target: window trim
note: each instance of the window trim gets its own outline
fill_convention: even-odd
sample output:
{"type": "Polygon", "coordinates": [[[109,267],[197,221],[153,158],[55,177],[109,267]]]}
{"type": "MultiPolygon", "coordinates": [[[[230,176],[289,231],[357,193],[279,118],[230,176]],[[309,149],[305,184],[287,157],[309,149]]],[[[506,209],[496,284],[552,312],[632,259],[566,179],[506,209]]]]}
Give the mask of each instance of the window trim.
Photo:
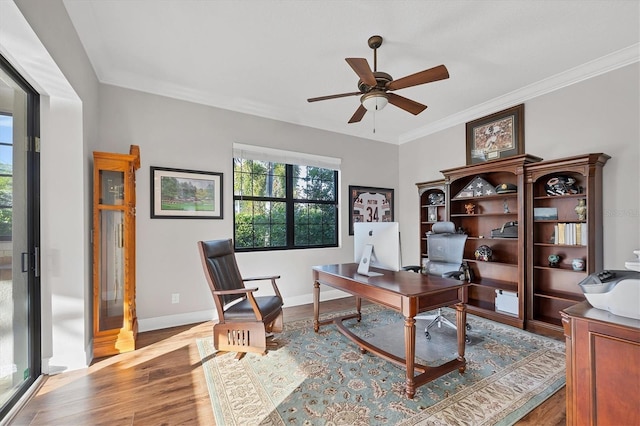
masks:
{"type": "Polygon", "coordinates": [[[240,200],[274,202],[285,202],[286,240],[286,245],[274,247],[235,247],[236,252],[248,252],[329,248],[339,247],[340,224],[339,185],[339,167],[340,159],[332,159],[328,157],[312,156],[308,154],[302,154],[296,157],[296,153],[288,153],[287,160],[291,162],[282,161],[282,157],[273,156],[274,151],[281,155],[284,151],[265,148],[261,151],[246,151],[235,148],[242,144],[234,144],[234,154],[232,160],[233,166],[233,203],[234,207],[233,218],[234,247],[236,238],[236,213],[235,208],[236,202],[240,200]],[[235,194],[235,161],[239,158],[245,160],[252,160],[285,164],[286,193],[284,198],[247,196],[235,194]],[[295,246],[295,224],[294,217],[296,204],[322,204],[335,206],[335,229],[334,244],[320,244],[300,246],[295,246]],[[313,200],[293,198],[294,188],[293,166],[302,166],[323,168],[332,170],[335,187],[333,200],[313,200]],[[318,158],[333,160],[328,162],[318,162],[318,158]],[[261,155],[268,149],[270,156],[261,155]],[[315,164],[306,164],[306,159],[315,164]],[[334,164],[329,168],[327,164],[334,164]],[[254,158],[255,154],[260,158],[254,158]]]}

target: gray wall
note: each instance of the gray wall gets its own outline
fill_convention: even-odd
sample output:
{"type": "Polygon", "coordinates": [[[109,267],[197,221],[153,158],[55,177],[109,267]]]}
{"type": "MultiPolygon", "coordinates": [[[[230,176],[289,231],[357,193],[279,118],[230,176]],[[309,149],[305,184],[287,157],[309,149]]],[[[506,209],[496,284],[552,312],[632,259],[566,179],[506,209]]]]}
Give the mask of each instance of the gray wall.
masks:
{"type": "MultiPolygon", "coordinates": [[[[280,274],[279,287],[288,306],[312,302],[311,265],[353,261],[353,237],[348,235],[348,185],[358,185],[398,189],[398,146],[332,133],[111,86],[102,85],[100,91],[100,150],[126,152],[130,144],[139,144],[141,152],[141,167],[137,173],[137,311],[141,330],[211,319],[213,312],[213,305],[201,267],[196,245],[197,240],[233,237],[232,180],[232,146],[234,142],[332,157],[341,158],[340,187],[341,219],[340,248],[247,253],[239,253],[237,257],[241,271],[246,276],[280,274]],[[223,172],[223,220],[164,219],[150,219],[150,166],[223,172]],[[180,293],[180,304],[171,304],[171,293],[180,293]]],[[[323,291],[322,295],[329,297],[346,296],[342,293],[323,291]]]]}
{"type": "MultiPolygon", "coordinates": [[[[525,152],[548,160],[588,153],[604,152],[612,157],[603,168],[604,192],[603,196],[604,232],[604,267],[611,269],[624,269],[624,262],[634,257],[632,251],[640,248],[640,128],[639,124],[640,110],[639,65],[636,63],[525,102],[525,152]]],[[[405,258],[417,262],[419,253],[418,227],[419,215],[418,194],[415,183],[443,178],[440,170],[465,165],[465,125],[461,124],[440,132],[400,146],[400,199],[399,208],[403,235],[412,235],[416,238],[403,238],[405,258]]]]}

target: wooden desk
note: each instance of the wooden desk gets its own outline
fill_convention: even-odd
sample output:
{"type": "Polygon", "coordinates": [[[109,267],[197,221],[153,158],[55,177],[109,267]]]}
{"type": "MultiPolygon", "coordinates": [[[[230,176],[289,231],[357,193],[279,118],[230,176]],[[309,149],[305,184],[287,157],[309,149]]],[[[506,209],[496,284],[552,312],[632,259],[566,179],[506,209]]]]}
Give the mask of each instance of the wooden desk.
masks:
{"type": "Polygon", "coordinates": [[[456,369],[463,374],[466,367],[465,352],[467,283],[456,280],[431,276],[405,271],[395,272],[372,268],[384,275],[376,277],[369,277],[357,274],[358,263],[313,266],[314,289],[314,329],[317,333],[321,325],[335,323],[341,333],[357,344],[364,351],[369,351],[397,365],[406,366],[406,396],[412,399],[415,395],[416,388],[456,369]],[[456,317],[458,352],[457,358],[438,366],[425,366],[415,362],[416,331],[414,318],[418,313],[450,305],[456,305],[456,317]],[[361,302],[362,298],[395,310],[404,315],[405,319],[404,335],[405,341],[405,358],[400,358],[373,345],[352,333],[342,322],[347,319],[354,318],[361,321],[361,302]],[[353,294],[356,299],[356,313],[326,320],[319,320],[319,307],[320,283],[353,294]]]}

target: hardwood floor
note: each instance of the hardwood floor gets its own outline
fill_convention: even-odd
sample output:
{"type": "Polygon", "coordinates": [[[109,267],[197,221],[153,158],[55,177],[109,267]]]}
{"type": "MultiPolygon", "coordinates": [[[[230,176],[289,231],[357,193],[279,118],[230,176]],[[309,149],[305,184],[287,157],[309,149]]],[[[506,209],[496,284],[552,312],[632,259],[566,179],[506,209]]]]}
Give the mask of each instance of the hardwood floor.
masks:
{"type": "MultiPolygon", "coordinates": [[[[12,421],[10,425],[62,425],[66,426],[85,425],[215,425],[213,414],[196,344],[196,339],[210,335],[212,322],[141,333],[137,336],[136,351],[96,360],[89,368],[48,377],[36,394],[12,421]]],[[[520,421],[516,425],[557,426],[565,424],[565,392],[563,388],[520,421]]],[[[285,322],[310,317],[314,314],[312,304],[285,308],[285,322]]],[[[339,310],[353,307],[352,298],[322,302],[322,310],[339,310]]]]}

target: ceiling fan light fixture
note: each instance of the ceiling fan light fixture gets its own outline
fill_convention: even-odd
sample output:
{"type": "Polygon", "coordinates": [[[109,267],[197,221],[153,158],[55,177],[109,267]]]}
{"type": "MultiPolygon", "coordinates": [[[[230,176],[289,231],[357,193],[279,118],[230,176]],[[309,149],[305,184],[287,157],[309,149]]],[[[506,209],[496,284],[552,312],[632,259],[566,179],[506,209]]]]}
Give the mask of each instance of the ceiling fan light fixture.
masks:
{"type": "Polygon", "coordinates": [[[383,109],[388,103],[388,98],[386,93],[382,91],[377,90],[367,93],[361,97],[361,102],[364,108],[368,111],[379,111],[383,109]]]}

